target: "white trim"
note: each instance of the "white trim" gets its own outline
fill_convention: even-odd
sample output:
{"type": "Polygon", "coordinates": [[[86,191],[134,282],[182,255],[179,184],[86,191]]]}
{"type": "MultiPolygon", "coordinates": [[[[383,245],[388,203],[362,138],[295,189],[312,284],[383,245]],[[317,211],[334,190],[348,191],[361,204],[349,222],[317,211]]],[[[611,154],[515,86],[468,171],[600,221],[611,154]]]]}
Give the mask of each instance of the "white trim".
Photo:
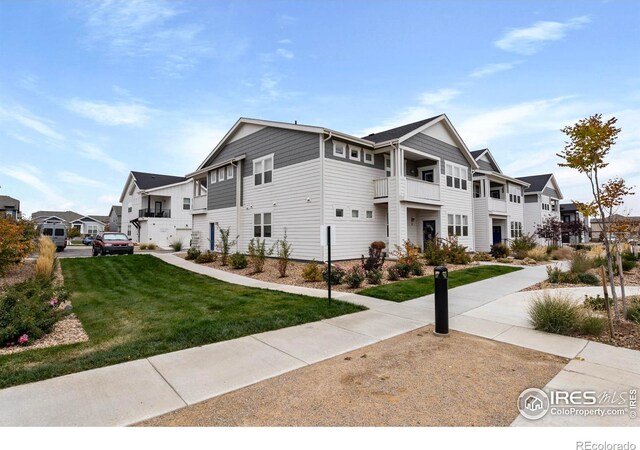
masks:
{"type": "Polygon", "coordinates": [[[347,148],[347,144],[337,141],[332,141],[333,145],[333,156],[342,158],[346,158],[347,148]],[[342,154],[338,153],[338,150],[337,152],[338,147],[342,147],[342,154]]]}
{"type": "Polygon", "coordinates": [[[215,184],[217,181],[217,169],[213,169],[215,170],[211,170],[210,175],[210,184],[215,184]]]}
{"type": "Polygon", "coordinates": [[[375,158],[373,150],[363,149],[363,159],[364,163],[372,165],[376,164],[375,163],[375,158]],[[367,158],[369,155],[371,159],[369,162],[367,159],[367,158]]]}
{"type": "Polygon", "coordinates": [[[349,159],[351,160],[360,162],[361,160],[361,154],[362,150],[361,147],[354,146],[350,144],[349,143],[348,149],[349,155],[349,159]],[[352,152],[356,152],[358,156],[354,157],[352,154],[352,152]]]}
{"type": "Polygon", "coordinates": [[[218,175],[218,181],[220,182],[225,181],[226,168],[224,166],[217,169],[218,175]]]}
{"type": "Polygon", "coordinates": [[[230,165],[227,166],[226,171],[226,178],[229,180],[234,178],[234,166],[230,164],[230,165]]]}
{"type": "Polygon", "coordinates": [[[262,186],[273,183],[275,162],[274,153],[269,154],[253,160],[253,173],[254,187],[262,186]],[[265,183],[264,174],[269,171],[271,172],[271,180],[265,183]],[[262,175],[261,178],[261,183],[257,185],[255,183],[255,177],[258,173],[262,175]],[[270,160],[271,162],[271,169],[265,171],[265,163],[270,160]],[[256,170],[256,165],[261,164],[261,170],[259,171],[256,170]]]}

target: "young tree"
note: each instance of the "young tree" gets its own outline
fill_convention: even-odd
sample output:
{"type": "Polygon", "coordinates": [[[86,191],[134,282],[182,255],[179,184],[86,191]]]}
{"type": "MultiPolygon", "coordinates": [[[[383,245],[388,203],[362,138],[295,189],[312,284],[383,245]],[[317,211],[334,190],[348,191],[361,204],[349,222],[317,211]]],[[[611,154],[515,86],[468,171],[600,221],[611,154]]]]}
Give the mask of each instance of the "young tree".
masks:
{"type": "Polygon", "coordinates": [[[619,317],[618,303],[615,288],[611,245],[609,239],[609,229],[607,211],[610,215],[613,208],[621,205],[625,196],[633,194],[630,187],[626,186],[623,179],[616,179],[600,184],[601,171],[610,164],[605,160],[616,140],[621,129],[614,126],[618,120],[614,117],[603,123],[601,114],[597,114],[579,121],[575,125],[564,127],[561,131],[569,137],[563,152],[556,155],[565,160],[559,166],[573,168],[586,175],[590,182],[593,200],[585,203],[574,202],[580,212],[591,217],[598,215],[601,221],[607,261],[608,276],[612,291],[616,317],[619,317]]]}
{"type": "Polygon", "coordinates": [[[582,220],[578,219],[574,221],[561,222],[561,230],[562,234],[571,237],[579,237],[587,230],[582,220]]]}
{"type": "Polygon", "coordinates": [[[554,216],[550,216],[545,218],[542,224],[537,224],[535,232],[536,236],[547,241],[548,245],[557,245],[561,239],[562,233],[562,222],[554,216]]]}
{"type": "Polygon", "coordinates": [[[220,257],[222,266],[226,266],[227,262],[230,252],[231,248],[238,242],[239,235],[233,240],[230,239],[230,227],[224,229],[218,226],[219,232],[220,237],[217,243],[217,246],[220,253],[220,257]]]}

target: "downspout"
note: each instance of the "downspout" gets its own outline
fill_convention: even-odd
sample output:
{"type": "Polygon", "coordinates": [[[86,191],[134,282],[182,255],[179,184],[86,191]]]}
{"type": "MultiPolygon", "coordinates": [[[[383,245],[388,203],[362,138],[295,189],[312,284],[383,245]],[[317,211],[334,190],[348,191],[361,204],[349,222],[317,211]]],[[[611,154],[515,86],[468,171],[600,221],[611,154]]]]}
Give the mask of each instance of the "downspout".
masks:
{"type": "MultiPolygon", "coordinates": [[[[324,167],[325,151],[325,143],[332,138],[332,131],[329,131],[328,135],[324,140],[320,135],[320,169],[321,173],[320,182],[320,224],[323,225],[325,224],[325,208],[324,185],[324,181],[325,171],[324,167]]],[[[325,248],[321,247],[321,251],[320,260],[324,262],[324,249],[325,248]]]]}
{"type": "MultiPolygon", "coordinates": [[[[242,186],[241,166],[241,160],[236,164],[232,159],[231,164],[235,169],[236,175],[236,232],[237,236],[240,236],[240,214],[242,186]]],[[[236,241],[236,251],[239,251],[239,237],[236,241]]]]}
{"type": "MultiPolygon", "coordinates": [[[[399,142],[394,146],[393,142],[389,144],[395,151],[395,162],[394,166],[395,172],[396,190],[395,188],[396,194],[395,202],[396,206],[396,240],[395,245],[399,245],[403,244],[399,241],[400,236],[399,233],[401,221],[400,214],[400,201],[399,197],[400,177],[400,169],[401,165],[400,158],[400,153],[399,142]]],[[[389,252],[393,251],[391,247],[391,241],[390,246],[389,252]]]]}

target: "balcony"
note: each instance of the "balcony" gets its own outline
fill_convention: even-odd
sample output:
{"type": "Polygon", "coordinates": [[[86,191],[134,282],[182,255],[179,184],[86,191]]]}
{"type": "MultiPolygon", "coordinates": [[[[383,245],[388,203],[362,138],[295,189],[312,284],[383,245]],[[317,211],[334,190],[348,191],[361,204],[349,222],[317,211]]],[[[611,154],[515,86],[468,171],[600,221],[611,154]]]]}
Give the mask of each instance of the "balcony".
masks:
{"type": "Polygon", "coordinates": [[[408,177],[404,177],[406,184],[406,195],[407,199],[414,199],[429,200],[440,201],[440,189],[438,184],[408,177]]]}
{"type": "Polygon", "coordinates": [[[171,212],[169,209],[157,210],[146,208],[144,209],[140,209],[138,215],[139,218],[171,218],[171,212]]]}
{"type": "Polygon", "coordinates": [[[505,212],[507,211],[506,200],[504,199],[498,199],[490,197],[488,199],[488,209],[489,211],[500,212],[505,212]]]}
{"type": "Polygon", "coordinates": [[[207,208],[207,195],[201,195],[203,196],[198,196],[194,197],[193,202],[193,210],[206,210],[207,208]]]}
{"type": "Polygon", "coordinates": [[[388,178],[377,179],[373,180],[374,184],[374,199],[380,198],[384,198],[388,197],[388,178]]]}

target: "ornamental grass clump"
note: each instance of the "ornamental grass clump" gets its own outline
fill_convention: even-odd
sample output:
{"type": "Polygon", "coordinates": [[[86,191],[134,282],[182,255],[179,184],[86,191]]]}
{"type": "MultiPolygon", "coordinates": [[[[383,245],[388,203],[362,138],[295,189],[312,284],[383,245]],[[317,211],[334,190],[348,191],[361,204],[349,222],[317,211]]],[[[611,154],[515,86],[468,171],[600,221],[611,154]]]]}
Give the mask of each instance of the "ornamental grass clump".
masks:
{"type": "Polygon", "coordinates": [[[41,236],[38,242],[38,249],[39,255],[36,261],[35,267],[36,275],[40,277],[50,278],[53,274],[56,258],[55,259],[56,246],[50,238],[45,236],[41,236]]]}
{"type": "Polygon", "coordinates": [[[529,309],[530,322],[536,330],[565,335],[567,335],[577,330],[581,322],[582,316],[582,310],[571,298],[563,294],[551,294],[546,292],[535,297],[529,309]]]}

